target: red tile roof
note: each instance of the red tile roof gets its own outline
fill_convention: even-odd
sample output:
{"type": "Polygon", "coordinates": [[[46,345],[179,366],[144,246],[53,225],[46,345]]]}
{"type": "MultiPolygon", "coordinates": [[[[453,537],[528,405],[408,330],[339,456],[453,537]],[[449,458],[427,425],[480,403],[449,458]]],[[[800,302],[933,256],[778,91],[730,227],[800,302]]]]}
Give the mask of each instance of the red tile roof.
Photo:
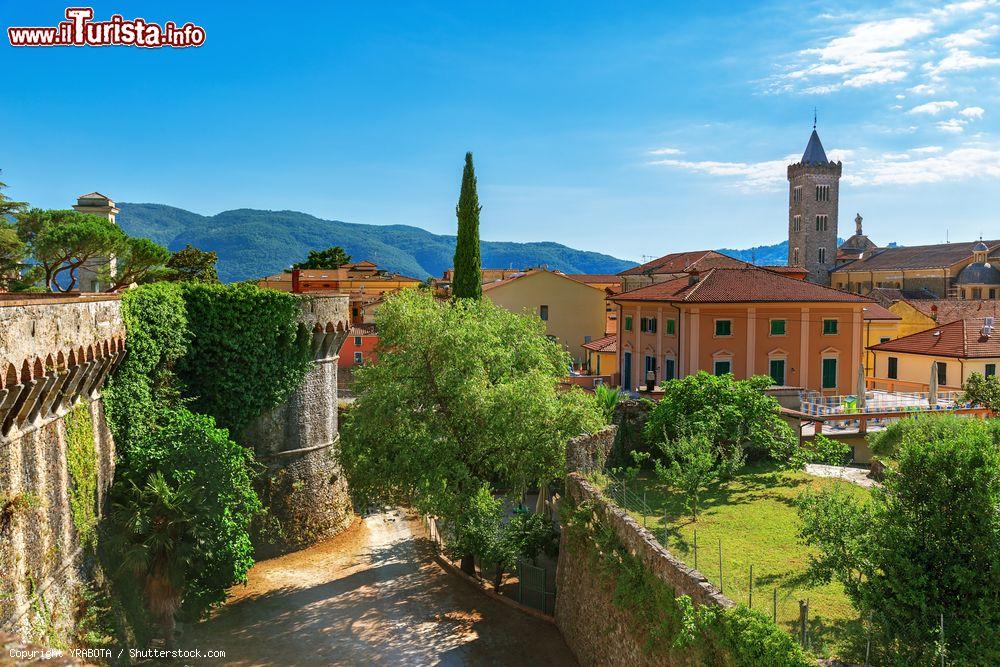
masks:
{"type": "Polygon", "coordinates": [[[620,283],[620,277],[616,274],[564,274],[568,277],[575,280],[589,284],[620,283]]]}
{"type": "Polygon", "coordinates": [[[746,267],[748,263],[727,256],[712,250],[703,250],[669,254],[636,267],[620,272],[619,275],[632,275],[665,274],[688,272],[696,270],[707,270],[718,267],[746,267]]]}
{"type": "MultiPolygon", "coordinates": [[[[946,268],[972,257],[972,247],[975,242],[960,242],[918,246],[903,246],[876,250],[859,259],[837,267],[835,271],[856,271],[893,270],[927,268],[946,268]]],[[[1000,240],[984,241],[988,245],[991,255],[1000,247],[1000,240]]]]}
{"type": "MultiPolygon", "coordinates": [[[[502,279],[483,284],[482,288],[484,292],[490,290],[499,286],[508,284],[516,280],[532,275],[540,273],[547,273],[568,279],[591,288],[599,290],[602,288],[577,279],[571,276],[558,271],[554,271],[542,268],[535,268],[506,277],[502,279]]],[[[618,276],[615,276],[616,281],[618,276]]]]}
{"type": "Polygon", "coordinates": [[[943,300],[939,299],[929,300],[912,300],[906,299],[907,303],[915,309],[936,321],[940,325],[963,319],[971,319],[992,316],[1000,320],[1000,301],[992,300],[959,300],[955,299],[943,300]]]}
{"type": "Polygon", "coordinates": [[[687,276],[621,293],[611,299],[616,302],[627,301],[661,301],[701,303],[786,302],[790,301],[825,302],[874,303],[871,299],[852,293],[823,286],[790,277],[771,271],[753,267],[741,268],[716,268],[703,275],[693,284],[687,276]]]}
{"type": "Polygon", "coordinates": [[[612,334],[602,338],[583,344],[582,347],[589,350],[600,352],[613,353],[617,352],[617,334],[612,334]]]}
{"type": "Polygon", "coordinates": [[[870,347],[871,350],[959,358],[981,358],[1000,357],[1000,328],[995,328],[989,336],[983,334],[985,318],[971,318],[958,320],[924,331],[899,338],[870,347]]]}
{"type": "Polygon", "coordinates": [[[903,318],[896,314],[876,303],[872,303],[864,307],[864,320],[900,320],[903,318]]]}

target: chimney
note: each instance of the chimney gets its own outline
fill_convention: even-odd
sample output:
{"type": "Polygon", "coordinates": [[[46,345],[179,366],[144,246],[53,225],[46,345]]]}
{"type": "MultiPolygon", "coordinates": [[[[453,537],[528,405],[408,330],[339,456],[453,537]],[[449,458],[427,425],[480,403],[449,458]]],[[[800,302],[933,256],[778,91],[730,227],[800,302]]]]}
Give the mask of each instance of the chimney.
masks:
{"type": "Polygon", "coordinates": [[[688,282],[689,285],[694,285],[699,282],[700,278],[700,273],[696,270],[689,271],[688,282]]]}
{"type": "Polygon", "coordinates": [[[292,274],[292,293],[301,293],[300,278],[301,269],[293,269],[292,274]]]}

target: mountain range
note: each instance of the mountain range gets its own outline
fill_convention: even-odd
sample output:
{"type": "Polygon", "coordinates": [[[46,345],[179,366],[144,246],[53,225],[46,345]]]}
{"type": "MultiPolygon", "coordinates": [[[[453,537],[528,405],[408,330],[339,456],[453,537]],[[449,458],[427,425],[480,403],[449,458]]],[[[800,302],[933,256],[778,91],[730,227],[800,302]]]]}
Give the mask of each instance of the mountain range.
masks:
{"type": "MultiPolygon", "coordinates": [[[[208,216],[161,204],[119,203],[118,223],[129,236],[147,237],[175,251],[189,243],[203,250],[217,252],[219,279],[228,282],[258,278],[278,272],[305,258],[309,250],[339,245],[355,260],[370,260],[389,271],[423,279],[429,276],[439,276],[452,265],[456,240],[454,236],[438,235],[416,227],[404,225],[369,225],[322,219],[301,212],[239,209],[208,216]]],[[[482,266],[498,268],[523,268],[542,265],[569,273],[614,274],[631,267],[637,263],[594,252],[578,250],[553,242],[521,242],[481,241],[482,266]]]]}

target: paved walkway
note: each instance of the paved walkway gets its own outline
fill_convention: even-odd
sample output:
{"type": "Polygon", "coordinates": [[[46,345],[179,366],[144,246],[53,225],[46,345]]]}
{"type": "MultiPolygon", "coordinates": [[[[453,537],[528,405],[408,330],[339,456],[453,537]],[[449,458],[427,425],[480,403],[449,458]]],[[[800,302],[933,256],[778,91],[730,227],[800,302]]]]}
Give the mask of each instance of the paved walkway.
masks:
{"type": "Polygon", "coordinates": [[[252,666],[285,665],[573,665],[577,663],[554,625],[519,612],[485,596],[460,579],[445,572],[429,558],[427,542],[413,538],[410,521],[395,511],[370,516],[346,533],[314,547],[254,565],[248,586],[234,589],[235,598],[213,618],[190,629],[178,647],[226,651],[226,660],[189,663],[252,666]]]}
{"type": "Polygon", "coordinates": [[[805,464],[805,472],[808,474],[821,477],[839,478],[865,488],[871,488],[879,484],[869,476],[869,471],[867,468],[836,466],[817,464],[805,464]]]}

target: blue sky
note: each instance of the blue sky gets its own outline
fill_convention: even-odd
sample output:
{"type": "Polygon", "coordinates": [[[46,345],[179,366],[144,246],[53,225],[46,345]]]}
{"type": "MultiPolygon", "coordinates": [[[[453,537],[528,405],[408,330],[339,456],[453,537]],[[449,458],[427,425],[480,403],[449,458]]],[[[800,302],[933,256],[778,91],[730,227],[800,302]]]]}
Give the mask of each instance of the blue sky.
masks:
{"type": "MultiPolygon", "coordinates": [[[[239,207],[291,209],[352,222],[416,225],[438,233],[453,233],[463,153],[474,150],[483,207],[481,236],[497,240],[551,240],[635,260],[676,250],[749,246],[783,240],[786,232],[785,164],[802,154],[818,106],[820,133],[829,154],[844,161],[840,234],[847,237],[860,210],[873,241],[915,244],[1000,236],[997,202],[1000,194],[1000,0],[942,3],[808,3],[576,2],[212,3],[96,2],[97,20],[115,13],[161,23],[193,21],[207,29],[207,43],[199,49],[74,48],[12,49],[4,39],[0,51],[5,91],[0,107],[5,135],[0,167],[11,196],[45,207],[66,207],[76,195],[98,189],[120,201],[165,203],[208,214],[239,207]]],[[[0,1],[2,27],[57,24],[66,4],[0,1]]]]}

